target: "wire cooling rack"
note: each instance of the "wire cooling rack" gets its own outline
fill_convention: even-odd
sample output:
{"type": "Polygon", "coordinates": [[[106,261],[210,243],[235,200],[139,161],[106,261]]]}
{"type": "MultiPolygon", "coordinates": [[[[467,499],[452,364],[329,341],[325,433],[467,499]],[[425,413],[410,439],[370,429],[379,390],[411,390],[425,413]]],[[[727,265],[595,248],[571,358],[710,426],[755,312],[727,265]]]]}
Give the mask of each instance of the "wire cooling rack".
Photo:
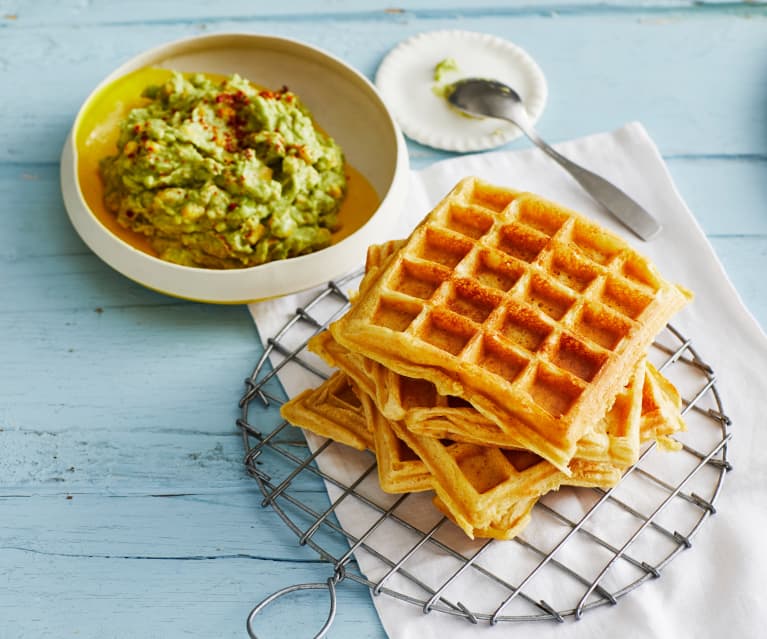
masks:
{"type": "Polygon", "coordinates": [[[606,604],[613,604],[648,580],[657,578],[678,554],[692,546],[693,538],[712,514],[730,464],[726,458],[731,424],[723,408],[712,371],[688,339],[670,325],[656,340],[648,357],[680,389],[688,432],[681,434],[682,450],[671,452],[651,443],[613,489],[564,488],[542,498],[534,508],[532,521],[520,536],[511,541],[469,540],[421,494],[390,496],[379,490],[374,455],[310,436],[311,447],[299,430],[279,418],[279,406],[286,398],[276,374],[292,375],[292,367],[318,384],[329,371],[305,349],[307,339],[344,313],[350,302],[344,290],[353,286],[360,273],[333,282],[302,305],[266,343],[266,348],[247,381],[238,422],[246,451],[245,466],[264,494],[262,505],[274,509],[301,544],[310,548],[333,567],[327,582],[290,586],[262,601],[248,617],[248,632],[254,637],[253,618],[273,600],[294,590],[328,588],[331,601],[329,617],[317,637],[324,636],[335,616],[335,586],[344,579],[369,587],[374,595],[392,597],[427,612],[438,611],[476,624],[521,621],[562,621],[606,604]]]}

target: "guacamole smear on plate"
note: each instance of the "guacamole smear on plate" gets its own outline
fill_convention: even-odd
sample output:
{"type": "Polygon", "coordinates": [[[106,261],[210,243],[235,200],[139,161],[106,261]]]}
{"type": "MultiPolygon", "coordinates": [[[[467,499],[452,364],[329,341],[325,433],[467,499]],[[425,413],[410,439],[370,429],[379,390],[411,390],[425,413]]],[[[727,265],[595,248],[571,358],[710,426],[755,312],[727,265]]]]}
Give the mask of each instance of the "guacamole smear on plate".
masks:
{"type": "Polygon", "coordinates": [[[308,253],[328,246],[347,187],[343,153],[337,144],[315,125],[309,112],[294,93],[285,88],[276,91],[261,89],[236,75],[218,83],[201,74],[186,76],[175,72],[166,83],[147,87],[142,94],[147,104],[131,110],[121,124],[116,155],[101,159],[99,167],[104,186],[104,203],[121,225],[146,236],[160,258],[183,265],[210,268],[241,268],[308,253]]]}

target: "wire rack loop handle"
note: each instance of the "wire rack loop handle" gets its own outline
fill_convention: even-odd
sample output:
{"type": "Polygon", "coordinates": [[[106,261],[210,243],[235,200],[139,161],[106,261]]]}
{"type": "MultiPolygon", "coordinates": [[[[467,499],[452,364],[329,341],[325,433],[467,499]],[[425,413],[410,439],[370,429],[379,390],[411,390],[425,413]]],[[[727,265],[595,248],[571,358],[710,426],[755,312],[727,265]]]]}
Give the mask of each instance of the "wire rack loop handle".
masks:
{"type": "Polygon", "coordinates": [[[256,616],[266,607],[275,600],[291,593],[303,590],[319,590],[326,588],[329,593],[329,611],[327,619],[322,627],[313,639],[322,639],[326,635],[334,620],[336,612],[336,595],[335,586],[338,580],[335,575],[324,582],[315,582],[302,584],[298,584],[286,587],[272,594],[263,600],[253,608],[248,617],[246,627],[249,635],[251,639],[258,639],[252,626],[256,616]]]}

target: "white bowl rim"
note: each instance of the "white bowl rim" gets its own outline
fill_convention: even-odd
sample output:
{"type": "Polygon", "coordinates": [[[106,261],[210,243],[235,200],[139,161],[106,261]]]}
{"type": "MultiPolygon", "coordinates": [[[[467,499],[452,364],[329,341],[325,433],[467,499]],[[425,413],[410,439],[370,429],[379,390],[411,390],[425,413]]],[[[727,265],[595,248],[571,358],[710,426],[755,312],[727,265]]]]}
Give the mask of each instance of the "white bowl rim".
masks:
{"type": "Polygon", "coordinates": [[[362,259],[330,259],[331,266],[321,276],[292,278],[295,282],[289,285],[275,285],[273,276],[278,269],[285,270],[287,264],[292,272],[317,271],[308,267],[323,258],[331,258],[358,247],[361,237],[369,237],[369,242],[381,240],[380,234],[394,225],[408,188],[409,160],[405,141],[399,127],[374,84],[360,72],[344,61],[323,49],[292,38],[268,34],[241,32],[221,32],[186,37],[161,44],[137,54],[108,74],[87,96],[79,108],[62,152],[61,163],[61,185],[66,209],[75,229],[88,246],[104,261],[130,279],[159,292],[189,300],[218,303],[244,303],[278,296],[313,287],[353,269],[362,259]],[[376,211],[359,229],[332,246],[310,254],[241,269],[208,269],[174,264],[140,251],[116,236],[97,219],[85,202],[77,175],[77,152],[74,142],[74,135],[86,106],[102,88],[130,71],[149,65],[163,54],[197,43],[212,45],[232,39],[268,44],[272,42],[297,48],[307,54],[325,59],[363,85],[381,106],[381,112],[386,115],[386,127],[394,136],[396,159],[391,179],[376,211]],[[253,274],[258,274],[267,286],[255,287],[249,280],[253,274]],[[190,282],[194,277],[201,281],[198,292],[190,282]],[[387,215],[392,218],[388,224],[380,223],[387,215]],[[175,281],[176,285],[168,286],[167,280],[175,281]],[[223,290],[219,288],[225,283],[231,284],[223,290]],[[235,284],[233,280],[241,280],[241,284],[235,284]],[[260,290],[255,294],[248,291],[260,290]]]}

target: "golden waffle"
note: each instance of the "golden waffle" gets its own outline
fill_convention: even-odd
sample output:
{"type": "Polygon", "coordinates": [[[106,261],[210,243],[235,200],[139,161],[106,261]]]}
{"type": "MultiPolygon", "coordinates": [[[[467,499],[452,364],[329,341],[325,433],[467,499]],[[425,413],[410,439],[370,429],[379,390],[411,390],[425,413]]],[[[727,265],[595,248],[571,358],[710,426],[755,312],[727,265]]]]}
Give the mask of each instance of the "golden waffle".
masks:
{"type": "Polygon", "coordinates": [[[305,391],[282,406],[281,415],[295,425],[320,435],[359,449],[369,449],[376,452],[380,485],[384,491],[391,493],[415,492],[431,489],[431,475],[423,463],[412,450],[394,434],[387,420],[381,419],[376,421],[365,413],[362,401],[368,396],[354,388],[354,384],[345,373],[339,371],[317,388],[305,391]]]}
{"type": "Polygon", "coordinates": [[[432,440],[460,461],[459,468],[468,469],[473,486],[481,486],[484,468],[465,464],[468,455],[490,460],[489,467],[498,472],[500,461],[499,454],[513,463],[517,472],[515,486],[509,481],[500,489],[485,492],[481,506],[487,508],[487,517],[466,516],[465,499],[456,498],[456,490],[465,487],[465,481],[444,482],[444,486],[435,486],[435,475],[408,444],[419,436],[401,436],[401,427],[380,415],[372,399],[356,388],[344,373],[338,372],[317,388],[306,391],[284,405],[281,413],[295,425],[354,447],[375,450],[378,462],[379,481],[384,491],[393,493],[414,492],[435,488],[443,511],[471,537],[511,538],[527,523],[529,512],[540,495],[565,483],[569,485],[611,486],[620,478],[620,467],[574,460],[572,477],[567,477],[541,458],[527,451],[507,451],[474,445],[432,440]]]}
{"type": "MultiPolygon", "coordinates": [[[[579,459],[571,460],[569,477],[538,456],[527,451],[503,451],[489,447],[433,440],[433,446],[442,447],[450,458],[446,462],[437,455],[435,459],[438,468],[448,470],[447,480],[441,472],[435,476],[413,450],[413,441],[424,445],[417,435],[408,434],[407,429],[384,418],[376,408],[373,400],[354,385],[345,374],[339,372],[317,388],[301,394],[283,407],[283,415],[298,425],[324,436],[330,436],[359,448],[357,437],[366,438],[373,431],[380,484],[385,491],[395,493],[436,489],[438,506],[444,512],[471,537],[513,538],[528,521],[530,511],[539,496],[562,485],[593,486],[607,487],[615,484],[621,476],[622,466],[579,459]],[[467,506],[467,500],[474,500],[486,516],[480,517],[467,506]],[[502,486],[489,486],[504,473],[508,476],[502,486]],[[478,499],[467,487],[467,481],[476,491],[486,486],[478,499]],[[450,462],[455,462],[455,468],[450,468],[450,462]],[[514,470],[508,473],[510,463],[514,470]]],[[[628,418],[632,411],[621,409],[614,418],[628,418]]],[[[426,446],[421,454],[434,454],[426,446]]],[[[636,376],[644,374],[641,368],[636,376]]]]}
{"type": "MultiPolygon", "coordinates": [[[[448,478],[435,486],[428,466],[416,455],[418,435],[404,425],[393,424],[377,410],[375,401],[361,390],[366,389],[374,395],[380,388],[365,367],[365,359],[338,345],[327,331],[312,339],[312,349],[341,368],[356,374],[361,383],[355,385],[370,428],[374,433],[381,487],[388,492],[408,492],[436,488],[435,504],[471,537],[512,538],[523,528],[539,495],[562,485],[610,487],[616,483],[627,466],[635,461],[641,423],[645,439],[675,432],[684,423],[679,416],[680,399],[672,385],[642,359],[634,375],[651,386],[647,389],[633,381],[618,397],[607,418],[603,420],[604,432],[590,433],[579,442],[579,458],[571,460],[569,478],[535,455],[525,451],[502,452],[487,446],[471,445],[460,446],[448,441],[435,441],[434,446],[441,446],[448,456],[464,460],[466,455],[492,460],[487,466],[500,477],[509,467],[497,454],[502,453],[518,474],[509,477],[503,490],[488,490],[479,498],[479,491],[472,493],[471,486],[482,486],[483,480],[458,471],[438,455],[433,458],[437,468],[448,468],[448,478]],[[483,518],[471,513],[472,502],[490,514],[483,518]],[[589,460],[589,446],[595,446],[596,454],[589,460]],[[612,442],[612,446],[604,447],[602,439],[612,442]],[[641,407],[641,421],[637,416],[641,407]]],[[[444,414],[456,413],[455,424],[461,425],[459,415],[475,417],[478,424],[493,425],[470,407],[453,405],[443,409],[444,414]]],[[[414,387],[429,384],[418,380],[411,380],[414,387]]],[[[410,418],[413,411],[424,410],[411,408],[404,413],[410,418]]],[[[380,370],[381,366],[369,361],[370,366],[380,370]]],[[[417,401],[424,404],[424,393],[417,401]]],[[[480,467],[468,472],[483,472],[480,467]]],[[[410,393],[410,400],[419,393],[410,393]]]]}
{"type": "MultiPolygon", "coordinates": [[[[650,372],[644,370],[645,360],[639,363],[643,371],[616,399],[612,407],[594,428],[587,432],[578,442],[574,458],[608,462],[627,467],[637,461],[642,432],[650,432],[650,422],[658,422],[657,427],[667,418],[666,412],[662,415],[642,408],[643,388],[650,376],[650,372]]],[[[416,400],[411,393],[403,401],[408,408],[404,420],[408,428],[417,434],[429,437],[509,448],[520,448],[517,440],[470,406],[447,397],[447,403],[432,401],[433,397],[421,391],[416,400]]]]}
{"type": "Polygon", "coordinates": [[[360,450],[375,449],[373,434],[368,428],[366,419],[361,407],[360,401],[343,373],[337,372],[317,388],[304,391],[283,405],[280,411],[283,418],[295,425],[360,450]]]}
{"type": "MultiPolygon", "coordinates": [[[[388,492],[408,492],[432,488],[436,491],[435,504],[472,538],[476,536],[510,539],[526,525],[533,505],[541,495],[562,485],[610,487],[619,481],[623,468],[610,463],[596,463],[585,460],[572,460],[571,475],[566,475],[535,454],[525,450],[503,450],[496,448],[420,437],[409,432],[404,424],[390,421],[381,414],[372,398],[357,389],[368,424],[375,434],[381,487],[388,492]],[[482,512],[481,516],[467,508],[467,501],[472,501],[482,512]],[[481,496],[466,490],[468,481],[481,496]],[[493,486],[494,479],[506,477],[493,486]],[[439,458],[440,451],[445,451],[445,458],[439,458]],[[426,462],[434,457],[434,465],[426,462]]],[[[636,395],[641,400],[641,392],[637,388],[636,395]]]]}
{"type": "Polygon", "coordinates": [[[604,414],[627,381],[634,366],[671,315],[688,301],[685,292],[661,278],[654,266],[622,240],[575,213],[532,195],[485,184],[474,178],[464,179],[424,220],[363,291],[350,311],[330,328],[336,340],[349,349],[377,361],[400,375],[432,381],[441,395],[461,397],[527,447],[565,471],[580,438],[604,414]]]}
{"type": "MultiPolygon", "coordinates": [[[[375,447],[378,464],[379,481],[383,490],[393,493],[412,492],[432,489],[432,477],[425,465],[409,447],[396,436],[389,421],[382,417],[369,398],[359,391],[355,393],[353,385],[345,374],[339,372],[317,388],[306,391],[283,406],[283,416],[299,426],[323,436],[330,436],[343,443],[359,448],[359,442],[370,434],[368,423],[374,426],[375,447]],[[362,410],[366,402],[369,412],[362,410]]],[[[527,523],[533,506],[537,500],[537,496],[510,504],[502,517],[481,529],[466,531],[470,536],[493,537],[504,539],[513,538],[527,523]]],[[[437,505],[455,522],[455,518],[441,503],[437,505]]]]}
{"type": "MultiPolygon", "coordinates": [[[[459,398],[440,396],[431,382],[404,377],[392,372],[379,364],[350,351],[337,343],[327,330],[310,339],[309,348],[330,364],[346,372],[364,392],[372,397],[379,411],[390,420],[403,421],[413,433],[433,438],[505,448],[525,448],[521,442],[459,398]]],[[[616,399],[611,409],[581,438],[576,449],[575,458],[627,467],[635,462],[639,455],[642,388],[645,377],[645,359],[641,358],[632,381],[616,399]]]]}
{"type": "MultiPolygon", "coordinates": [[[[519,443],[513,436],[479,413],[467,402],[459,398],[439,396],[433,384],[425,381],[401,377],[378,364],[349,351],[335,342],[330,333],[326,331],[316,337],[315,351],[333,366],[351,370],[369,395],[377,397],[376,403],[390,419],[403,420],[414,433],[430,437],[510,448],[519,447],[519,443]]],[[[640,424],[640,442],[661,438],[686,429],[680,414],[681,400],[675,387],[651,364],[645,361],[640,424]]],[[[579,439],[576,456],[594,461],[605,461],[628,466],[636,460],[637,447],[632,444],[636,439],[624,430],[635,425],[633,420],[616,418],[616,412],[622,406],[636,411],[635,398],[631,401],[624,395],[597,427],[579,439]],[[633,442],[627,450],[625,441],[633,442]]],[[[405,244],[406,240],[395,240],[368,247],[364,277],[359,290],[365,290],[375,279],[378,272],[394,254],[405,244]]]]}
{"type": "Polygon", "coordinates": [[[449,511],[452,520],[471,537],[479,531],[494,527],[501,528],[500,524],[518,502],[534,499],[565,484],[571,485],[608,487],[617,483],[622,475],[621,469],[611,464],[575,460],[569,476],[530,451],[505,449],[434,439],[415,435],[400,422],[390,422],[393,430],[423,461],[433,477],[433,487],[444,509],[449,511]]]}
{"type": "MultiPolygon", "coordinates": [[[[400,412],[408,428],[415,433],[427,437],[508,448],[524,448],[524,442],[478,412],[469,404],[457,398],[439,396],[433,384],[420,380],[413,380],[392,374],[387,381],[386,392],[380,392],[382,405],[387,409],[387,416],[400,412]]],[[[588,430],[577,443],[574,458],[613,463],[622,466],[629,466],[637,460],[639,452],[642,389],[645,377],[645,362],[644,357],[636,366],[636,372],[629,384],[616,398],[610,410],[588,430]]]]}

